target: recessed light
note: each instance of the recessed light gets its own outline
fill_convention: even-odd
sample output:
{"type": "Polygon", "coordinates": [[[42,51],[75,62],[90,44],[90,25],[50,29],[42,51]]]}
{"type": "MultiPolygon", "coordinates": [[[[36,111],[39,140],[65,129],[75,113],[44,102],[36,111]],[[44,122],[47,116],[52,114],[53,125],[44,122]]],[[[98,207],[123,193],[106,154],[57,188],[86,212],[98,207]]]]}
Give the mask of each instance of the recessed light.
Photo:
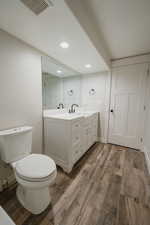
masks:
{"type": "Polygon", "coordinates": [[[90,64],[86,64],[85,67],[87,68],[91,68],[93,66],[90,64]]]}
{"type": "Polygon", "coordinates": [[[61,42],[60,44],[60,48],[61,47],[65,49],[69,48],[69,43],[65,42],[61,42]]]}
{"type": "Polygon", "coordinates": [[[60,74],[63,72],[61,70],[57,70],[57,73],[60,74]]]}

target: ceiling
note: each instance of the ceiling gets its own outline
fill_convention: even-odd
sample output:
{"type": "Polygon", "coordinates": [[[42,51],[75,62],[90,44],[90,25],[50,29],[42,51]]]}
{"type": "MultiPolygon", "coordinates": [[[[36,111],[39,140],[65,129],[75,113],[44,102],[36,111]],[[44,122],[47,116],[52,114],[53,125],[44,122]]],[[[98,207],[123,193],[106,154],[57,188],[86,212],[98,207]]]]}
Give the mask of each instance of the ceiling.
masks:
{"type": "Polygon", "coordinates": [[[95,73],[101,71],[108,70],[107,64],[103,58],[99,53],[86,33],[72,12],[63,0],[54,0],[54,7],[47,8],[44,12],[37,16],[31,11],[19,0],[0,0],[0,28],[1,28],[40,50],[48,55],[52,57],[76,71],[83,74],[91,73],[95,73]],[[61,41],[67,41],[71,46],[67,49],[62,49],[59,45],[61,41]],[[85,64],[90,64],[93,66],[90,68],[85,68],[85,64]]]}
{"type": "MultiPolygon", "coordinates": [[[[71,76],[77,73],[83,74],[94,73],[101,71],[109,70],[110,66],[110,59],[114,59],[147,53],[150,52],[150,0],[78,0],[54,0],[54,7],[50,7],[48,8],[38,16],[31,11],[19,0],[0,0],[0,28],[15,36],[41,51],[47,55],[50,56],[58,61],[57,65],[65,65],[66,72],[69,68],[71,76]],[[68,49],[63,49],[58,45],[63,41],[69,42],[70,46],[68,49]],[[92,68],[85,68],[85,64],[91,64],[92,68]]],[[[58,68],[54,68],[55,72],[58,68]]]]}
{"type": "Polygon", "coordinates": [[[95,19],[95,24],[99,29],[99,30],[103,35],[106,44],[113,59],[136,55],[145,53],[150,52],[150,0],[82,0],[83,4],[87,6],[89,10],[91,18],[95,19]]]}

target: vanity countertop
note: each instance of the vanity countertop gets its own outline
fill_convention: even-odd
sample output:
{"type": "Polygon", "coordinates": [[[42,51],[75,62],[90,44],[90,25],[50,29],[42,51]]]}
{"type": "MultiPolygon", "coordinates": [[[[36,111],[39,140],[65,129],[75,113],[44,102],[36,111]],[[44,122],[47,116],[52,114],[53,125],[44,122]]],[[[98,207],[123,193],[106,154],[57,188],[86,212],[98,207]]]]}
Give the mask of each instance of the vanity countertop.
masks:
{"type": "Polygon", "coordinates": [[[68,120],[72,120],[82,118],[86,118],[91,116],[96,113],[99,113],[96,111],[84,111],[84,112],[68,113],[69,112],[59,113],[53,114],[49,113],[51,114],[48,113],[44,114],[44,118],[52,118],[57,119],[68,120]]]}
{"type": "Polygon", "coordinates": [[[44,116],[44,118],[51,118],[58,119],[67,120],[71,120],[79,118],[80,118],[84,117],[80,114],[74,113],[70,114],[72,113],[66,113],[62,114],[48,115],[44,116]]]}

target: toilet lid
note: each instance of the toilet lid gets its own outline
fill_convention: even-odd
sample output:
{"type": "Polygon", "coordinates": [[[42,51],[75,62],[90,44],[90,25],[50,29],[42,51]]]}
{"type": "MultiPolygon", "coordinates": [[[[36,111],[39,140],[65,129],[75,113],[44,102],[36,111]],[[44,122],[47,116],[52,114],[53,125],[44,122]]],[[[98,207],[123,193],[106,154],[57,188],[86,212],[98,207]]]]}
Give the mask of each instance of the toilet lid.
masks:
{"type": "Polygon", "coordinates": [[[56,166],[54,161],[49,157],[45,155],[39,154],[32,154],[22,159],[17,162],[16,163],[16,168],[15,168],[17,173],[21,176],[33,179],[39,178],[43,178],[48,176],[53,173],[56,169],[56,166]]]}

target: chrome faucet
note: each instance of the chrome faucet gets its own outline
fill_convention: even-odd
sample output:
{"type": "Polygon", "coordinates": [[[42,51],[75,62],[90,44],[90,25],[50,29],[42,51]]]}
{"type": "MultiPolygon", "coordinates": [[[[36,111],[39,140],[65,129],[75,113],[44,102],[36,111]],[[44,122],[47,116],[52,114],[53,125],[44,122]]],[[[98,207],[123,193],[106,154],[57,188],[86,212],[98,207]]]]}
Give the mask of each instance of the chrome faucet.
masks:
{"type": "Polygon", "coordinates": [[[72,104],[70,110],[69,108],[69,113],[75,113],[75,109],[74,106],[78,107],[80,106],[76,104],[72,104]]]}
{"type": "Polygon", "coordinates": [[[57,109],[61,109],[62,108],[63,109],[64,108],[64,104],[63,103],[59,103],[59,107],[58,105],[57,109]]]}

